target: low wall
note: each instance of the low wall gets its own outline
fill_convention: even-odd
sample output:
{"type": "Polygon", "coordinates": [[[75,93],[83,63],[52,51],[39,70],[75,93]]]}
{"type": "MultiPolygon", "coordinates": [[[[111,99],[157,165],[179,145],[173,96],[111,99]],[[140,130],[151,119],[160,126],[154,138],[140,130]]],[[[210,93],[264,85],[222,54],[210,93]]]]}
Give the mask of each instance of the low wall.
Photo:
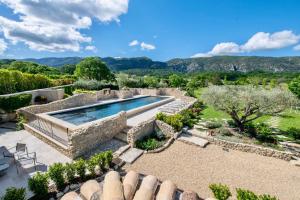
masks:
{"type": "Polygon", "coordinates": [[[212,143],[229,149],[237,150],[245,152],[254,153],[264,156],[272,157],[288,161],[290,161],[295,154],[283,151],[280,151],[268,148],[256,146],[257,145],[253,145],[241,143],[232,142],[216,138],[208,137],[204,137],[207,139],[212,143]]]}
{"type": "Polygon", "coordinates": [[[46,104],[38,105],[34,105],[22,108],[17,111],[19,113],[25,113],[27,112],[35,114],[48,112],[60,110],[70,108],[81,106],[89,104],[96,103],[97,102],[97,98],[95,94],[79,94],[60,100],[46,104]]]}
{"type": "Polygon", "coordinates": [[[143,122],[129,130],[127,134],[127,140],[128,144],[132,147],[134,147],[136,141],[141,139],[151,134],[155,131],[155,119],[150,119],[150,120],[143,122]]]}
{"type": "Polygon", "coordinates": [[[85,126],[75,130],[70,134],[69,138],[70,152],[73,158],[81,156],[91,151],[100,144],[109,140],[119,133],[127,127],[127,118],[125,112],[121,112],[118,114],[110,118],[94,122],[85,126]]]}
{"type": "Polygon", "coordinates": [[[102,90],[96,91],[96,96],[97,100],[105,100],[112,99],[117,97],[116,92],[116,90],[104,89],[102,90]]]}
{"type": "Polygon", "coordinates": [[[144,122],[143,122],[129,130],[127,134],[127,141],[130,146],[133,147],[135,146],[135,142],[138,140],[140,140],[156,131],[156,132],[160,131],[167,137],[172,138],[176,138],[178,134],[171,126],[161,121],[157,120],[154,119],[156,118],[153,118],[144,122]]]}

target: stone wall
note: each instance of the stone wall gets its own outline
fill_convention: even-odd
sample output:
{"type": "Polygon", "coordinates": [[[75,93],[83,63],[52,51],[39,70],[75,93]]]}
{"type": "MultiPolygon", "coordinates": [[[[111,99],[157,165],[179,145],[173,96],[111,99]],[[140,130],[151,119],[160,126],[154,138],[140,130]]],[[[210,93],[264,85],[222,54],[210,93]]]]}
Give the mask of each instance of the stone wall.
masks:
{"type": "Polygon", "coordinates": [[[102,90],[96,91],[97,100],[105,100],[112,99],[117,97],[116,92],[116,90],[104,89],[102,90]]]}
{"type": "Polygon", "coordinates": [[[97,98],[95,94],[79,94],[60,100],[56,101],[46,104],[38,105],[34,105],[22,108],[17,111],[17,112],[21,113],[25,113],[27,112],[35,114],[39,113],[43,113],[48,112],[60,110],[70,108],[86,105],[90,104],[95,103],[97,102],[97,98]]]}
{"type": "Polygon", "coordinates": [[[247,144],[241,143],[232,142],[219,139],[218,138],[206,137],[209,141],[210,142],[217,145],[230,149],[237,150],[245,152],[254,153],[264,156],[272,157],[288,161],[290,161],[295,154],[283,151],[280,151],[268,148],[261,147],[254,145],[247,144]]]}
{"type": "Polygon", "coordinates": [[[150,120],[143,122],[129,130],[127,134],[127,139],[128,145],[129,143],[131,147],[134,147],[136,141],[141,139],[151,134],[155,131],[155,119],[150,119],[150,120]]]}
{"type": "Polygon", "coordinates": [[[123,90],[119,90],[117,93],[117,97],[122,99],[131,98],[134,96],[134,92],[132,90],[128,89],[129,90],[125,89],[121,89],[123,90]]]}
{"type": "Polygon", "coordinates": [[[168,137],[174,137],[177,133],[174,129],[173,127],[166,123],[162,121],[158,120],[156,120],[155,123],[155,128],[160,130],[168,137]]]}
{"type": "Polygon", "coordinates": [[[111,139],[127,127],[127,118],[125,112],[121,112],[118,114],[108,119],[100,120],[90,123],[85,126],[75,130],[71,133],[69,137],[70,151],[73,158],[81,156],[89,152],[102,143],[107,141],[111,139]]]}

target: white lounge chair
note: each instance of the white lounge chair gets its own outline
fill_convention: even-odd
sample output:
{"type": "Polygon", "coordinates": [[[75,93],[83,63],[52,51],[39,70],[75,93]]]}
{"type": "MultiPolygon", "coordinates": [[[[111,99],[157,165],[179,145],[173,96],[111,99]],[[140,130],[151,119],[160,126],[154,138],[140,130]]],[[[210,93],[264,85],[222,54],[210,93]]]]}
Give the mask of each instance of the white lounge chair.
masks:
{"type": "Polygon", "coordinates": [[[81,195],[87,200],[101,200],[102,192],[102,190],[99,184],[96,180],[90,180],[86,182],[81,186],[80,191],[81,195]]]}
{"type": "Polygon", "coordinates": [[[171,181],[169,180],[164,181],[161,185],[160,188],[160,189],[156,197],[156,200],[173,200],[175,195],[176,188],[177,188],[175,184],[171,181]]]}
{"type": "Polygon", "coordinates": [[[139,179],[139,174],[133,171],[129,171],[124,178],[123,183],[124,192],[124,196],[125,200],[132,200],[134,195],[137,188],[138,183],[139,179]]]}
{"type": "Polygon", "coordinates": [[[69,192],[65,194],[61,199],[62,200],[82,200],[82,198],[75,192],[69,192]]]}
{"type": "Polygon", "coordinates": [[[143,179],[142,183],[139,189],[136,193],[134,197],[134,200],[153,200],[154,198],[155,192],[157,188],[158,184],[158,181],[156,177],[151,175],[149,175],[144,178],[143,179]]]}
{"type": "Polygon", "coordinates": [[[123,187],[121,182],[119,173],[115,171],[110,171],[112,172],[107,173],[104,180],[103,191],[103,199],[106,200],[124,200],[123,191],[123,187]]]}

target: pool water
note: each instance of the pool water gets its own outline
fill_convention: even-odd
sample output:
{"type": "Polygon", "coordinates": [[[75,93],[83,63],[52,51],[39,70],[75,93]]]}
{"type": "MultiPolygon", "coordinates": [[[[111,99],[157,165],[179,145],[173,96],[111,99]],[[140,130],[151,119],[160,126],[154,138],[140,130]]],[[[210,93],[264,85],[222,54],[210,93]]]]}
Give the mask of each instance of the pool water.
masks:
{"type": "Polygon", "coordinates": [[[148,96],[147,97],[143,97],[132,99],[127,100],[119,102],[115,102],[99,105],[98,105],[91,107],[79,109],[68,111],[52,114],[50,114],[51,116],[68,122],[77,125],[107,117],[118,113],[122,111],[126,111],[147,105],[153,103],[154,103],[165,99],[169,97],[148,96]]]}

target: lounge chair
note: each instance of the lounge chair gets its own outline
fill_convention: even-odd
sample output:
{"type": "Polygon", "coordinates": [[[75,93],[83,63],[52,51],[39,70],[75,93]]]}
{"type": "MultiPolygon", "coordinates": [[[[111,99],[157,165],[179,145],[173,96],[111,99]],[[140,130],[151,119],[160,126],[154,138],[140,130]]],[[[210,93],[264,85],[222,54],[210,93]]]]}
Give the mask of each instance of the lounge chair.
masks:
{"type": "Polygon", "coordinates": [[[132,200],[134,195],[137,188],[138,183],[139,179],[139,174],[133,171],[129,171],[126,175],[123,181],[124,195],[125,200],[132,200]]]}
{"type": "Polygon", "coordinates": [[[90,180],[86,182],[81,186],[80,191],[81,195],[87,200],[101,200],[102,192],[102,190],[99,184],[96,180],[90,180]]]}
{"type": "Polygon", "coordinates": [[[156,197],[156,200],[173,200],[175,195],[176,188],[177,188],[175,184],[171,181],[169,180],[164,181],[161,185],[160,188],[160,189],[156,197]]]}
{"type": "Polygon", "coordinates": [[[62,200],[82,200],[82,198],[75,192],[68,192],[68,193],[64,195],[61,199],[62,200]]]}
{"type": "Polygon", "coordinates": [[[123,188],[122,184],[120,180],[120,176],[118,172],[114,171],[110,171],[110,172],[106,174],[104,181],[103,190],[103,199],[106,200],[124,200],[123,192],[123,188]]]}
{"type": "Polygon", "coordinates": [[[200,199],[198,195],[196,195],[198,194],[192,191],[184,191],[181,195],[180,200],[198,200],[200,199]]]}
{"type": "Polygon", "coordinates": [[[156,177],[151,175],[149,175],[144,178],[143,179],[142,183],[139,189],[136,193],[134,197],[134,200],[153,200],[154,198],[155,192],[157,188],[158,184],[158,181],[156,177]]]}

